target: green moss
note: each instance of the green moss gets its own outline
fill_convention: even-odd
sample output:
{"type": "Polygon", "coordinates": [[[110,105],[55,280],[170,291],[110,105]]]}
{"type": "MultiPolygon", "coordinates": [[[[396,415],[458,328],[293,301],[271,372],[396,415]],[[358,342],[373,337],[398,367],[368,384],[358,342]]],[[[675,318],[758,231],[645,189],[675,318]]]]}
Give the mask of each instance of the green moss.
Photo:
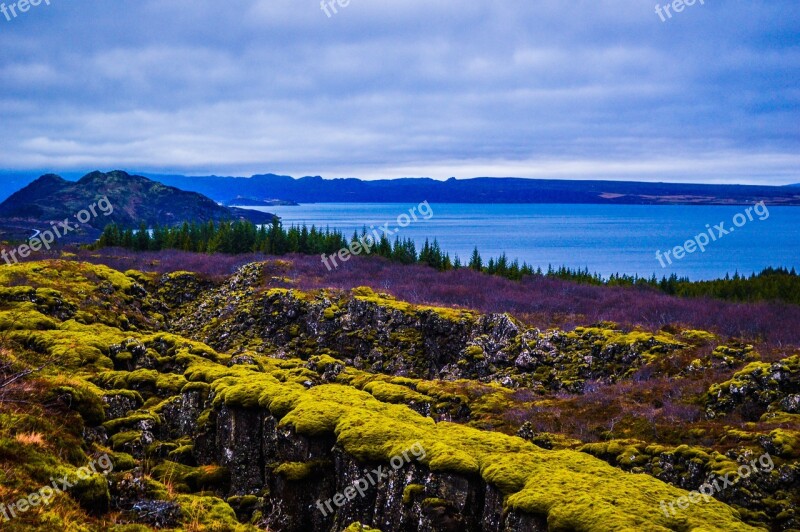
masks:
{"type": "Polygon", "coordinates": [[[733,410],[738,406],[745,404],[771,410],[780,410],[780,402],[795,391],[794,384],[800,376],[800,355],[793,355],[774,363],[762,362],[751,362],[727,381],[711,385],[705,398],[707,416],[713,418],[733,410]]]}
{"type": "Polygon", "coordinates": [[[155,426],[161,425],[161,420],[159,416],[149,411],[139,411],[128,416],[104,422],[103,427],[110,433],[115,433],[124,428],[134,428],[142,422],[150,421],[155,426]]]}
{"type": "Polygon", "coordinates": [[[194,444],[188,444],[186,445],[182,445],[169,452],[168,455],[170,459],[181,462],[189,460],[193,458],[194,450],[194,444]]]}
{"type": "Polygon", "coordinates": [[[214,401],[215,406],[222,404],[247,408],[266,407],[279,417],[290,410],[295,400],[305,389],[301,384],[293,383],[283,383],[271,375],[242,370],[238,367],[231,370],[238,370],[238,377],[224,377],[214,382],[212,387],[216,395],[214,401]]]}
{"type": "Polygon", "coordinates": [[[228,469],[219,466],[211,465],[196,467],[187,466],[173,461],[165,460],[152,469],[152,474],[154,478],[178,491],[185,493],[199,492],[204,490],[221,488],[228,485],[230,481],[230,473],[228,469]]]}
{"type": "Polygon", "coordinates": [[[103,474],[93,474],[88,476],[78,477],[74,485],[69,490],[70,495],[85,509],[96,514],[103,514],[109,510],[111,498],[108,480],[103,474]]]}
{"type": "Polygon", "coordinates": [[[162,373],[153,369],[139,369],[131,372],[123,371],[109,371],[98,375],[92,379],[100,385],[107,388],[133,388],[140,391],[151,388],[160,394],[169,396],[178,394],[189,383],[183,375],[172,373],[162,373]]]}
{"type": "Polygon", "coordinates": [[[249,527],[245,527],[238,522],[234,510],[223,500],[218,497],[190,495],[181,495],[176,498],[176,502],[180,505],[184,522],[198,530],[206,527],[210,530],[254,530],[249,527]]]}
{"type": "Polygon", "coordinates": [[[378,294],[368,287],[359,287],[352,290],[351,293],[356,299],[372,303],[390,309],[399,311],[407,315],[413,315],[423,312],[430,312],[435,314],[444,319],[451,321],[474,320],[476,316],[474,312],[461,309],[415,305],[402,301],[397,300],[393,297],[387,294],[378,294]]]}
{"type": "Polygon", "coordinates": [[[792,426],[800,426],[800,414],[791,414],[784,412],[768,412],[761,416],[760,421],[762,422],[769,423],[784,424],[792,426]]]}
{"type": "Polygon", "coordinates": [[[342,532],[382,532],[378,529],[363,525],[359,522],[355,522],[357,523],[353,523],[343,530],[342,532]]]}
{"type": "Polygon", "coordinates": [[[407,505],[412,503],[417,496],[425,491],[425,486],[418,484],[408,484],[404,489],[402,498],[403,504],[407,505]]]}
{"type": "Polygon", "coordinates": [[[772,444],[779,452],[782,457],[791,458],[796,458],[800,457],[800,432],[783,429],[774,429],[769,435],[772,444]]]}
{"type": "MultiPolygon", "coordinates": [[[[320,384],[319,372],[340,361],[319,352],[316,339],[297,334],[293,344],[313,358],[308,368],[299,360],[277,361],[249,353],[257,364],[226,366],[232,355],[217,353],[207,345],[164,333],[121,332],[116,325],[136,327],[137,309],[119,303],[139,276],[84,266],[64,266],[64,276],[50,264],[38,268],[25,265],[16,271],[38,287],[0,291],[0,300],[29,315],[31,322],[20,329],[5,322],[11,339],[34,355],[59,360],[59,371],[80,369],[82,377],[59,383],[88,424],[103,422],[103,396],[129,393],[139,406],[145,397],[144,410],[105,423],[114,449],[124,448],[142,438],[138,423],[158,420],[158,413],[176,394],[196,391],[214,398],[212,408],[201,413],[201,424],[219,407],[267,409],[280,420],[280,427],[302,435],[335,437],[338,446],[359,461],[385,463],[417,446],[425,452],[407,459],[433,470],[474,478],[479,476],[502,491],[506,509],[518,509],[545,517],[551,530],[747,530],[732,509],[714,500],[677,519],[665,517],[657,502],[674,499],[687,493],[644,475],[630,475],[584,453],[569,450],[547,451],[520,438],[446,422],[437,423],[401,404],[420,401],[466,410],[474,423],[484,422],[513,406],[510,390],[474,383],[437,383],[405,378],[378,377],[346,368],[337,384],[320,384]],[[133,351],[144,346],[149,370],[110,371],[115,361],[120,369],[133,362],[133,351]],[[80,319],[63,321],[48,313],[61,304],[69,315],[82,305],[80,319]],[[122,355],[111,361],[112,346],[122,346],[122,355]],[[308,389],[299,382],[308,380],[317,385],[308,389]],[[88,302],[97,296],[107,307],[88,302]]],[[[190,458],[192,441],[155,442],[150,451],[169,452],[172,460],[143,463],[159,481],[143,478],[149,497],[167,498],[169,490],[187,493],[178,497],[184,516],[184,529],[240,529],[231,507],[219,498],[188,494],[211,488],[225,494],[230,472],[217,466],[190,467],[177,462],[190,458]]],[[[564,343],[557,346],[564,359],[540,376],[577,389],[586,377],[562,369],[563,365],[587,368],[592,354],[601,353],[614,359],[610,371],[621,376],[642,360],[651,361],[685,345],[667,333],[625,332],[606,324],[563,335],[564,343]],[[616,362],[636,354],[631,365],[616,362]]],[[[686,446],[667,450],[639,442],[609,442],[605,450],[628,467],[667,451],[722,472],[732,464],[711,452],[686,446]]],[[[9,433],[0,433],[0,458],[19,460],[30,474],[46,482],[50,476],[73,470],[58,458],[32,445],[24,446],[9,433]]],[[[467,311],[411,305],[361,287],[353,291],[353,297],[383,307],[390,316],[400,312],[426,319],[473,320],[475,315],[467,311]]],[[[313,302],[331,301],[327,318],[335,318],[346,298],[334,299],[330,293],[269,292],[266,297],[291,297],[313,302]]],[[[275,473],[293,481],[312,477],[315,465],[309,461],[278,464],[275,473]]],[[[770,443],[787,452],[797,452],[796,434],[783,428],[770,434],[770,443]]],[[[107,487],[87,478],[87,501],[107,506],[107,487]]],[[[392,332],[391,343],[416,347],[422,337],[412,328],[392,332]]],[[[85,459],[80,438],[58,449],[78,464],[85,459]]],[[[407,504],[420,499],[425,490],[420,484],[405,487],[402,501],[407,504]]],[[[118,452],[111,458],[121,471],[136,466],[132,456],[118,452]]],[[[478,361],[484,354],[475,344],[464,351],[467,358],[478,361]]],[[[375,333],[356,332],[355,340],[377,342],[375,333]]],[[[425,498],[424,505],[447,505],[444,499],[425,498]]],[[[682,340],[698,342],[699,335],[682,336],[682,340]]],[[[7,426],[18,426],[20,419],[9,419],[7,426]]],[[[428,352],[416,350],[423,362],[428,352]]],[[[395,352],[386,347],[387,357],[395,352]]]]}
{"type": "Polygon", "coordinates": [[[123,471],[128,471],[135,468],[137,465],[136,461],[130,454],[122,452],[109,452],[108,454],[112,462],[114,471],[120,472],[123,471]]]}
{"type": "Polygon", "coordinates": [[[189,383],[183,375],[171,373],[160,373],[155,381],[155,386],[160,392],[172,395],[180,393],[184,387],[189,383]]]}
{"type": "Polygon", "coordinates": [[[316,369],[319,374],[327,370],[331,365],[341,364],[341,361],[334,358],[329,355],[317,355],[309,357],[309,364],[311,367],[316,369]]]}
{"type": "Polygon", "coordinates": [[[211,388],[210,385],[204,382],[187,382],[180,391],[181,394],[191,393],[194,392],[198,392],[204,396],[208,394],[211,388]]]}
{"type": "Polygon", "coordinates": [[[477,345],[471,345],[466,348],[464,354],[467,359],[476,360],[481,360],[485,359],[485,355],[483,350],[484,349],[477,345]]]}
{"type": "Polygon", "coordinates": [[[113,390],[105,390],[102,392],[104,398],[118,397],[122,397],[131,400],[137,404],[140,405],[144,403],[144,401],[140,393],[133,390],[119,389],[113,390]]]}
{"type": "Polygon", "coordinates": [[[274,473],[281,476],[290,481],[302,481],[312,476],[315,472],[328,465],[328,462],[322,461],[311,461],[309,462],[286,462],[281,464],[274,469],[274,473]]]}
{"type": "Polygon", "coordinates": [[[70,408],[78,412],[87,424],[91,426],[99,425],[105,418],[105,413],[102,390],[90,383],[79,379],[56,378],[52,382],[53,386],[47,394],[48,401],[58,399],[70,405],[70,408]]]}
{"type": "Polygon", "coordinates": [[[235,508],[247,508],[252,509],[258,505],[260,501],[258,496],[252,495],[245,495],[243,496],[232,496],[227,499],[228,504],[235,508]]]}
{"type": "Polygon", "coordinates": [[[112,448],[116,450],[121,448],[127,444],[129,444],[142,439],[142,431],[127,431],[118,433],[111,437],[111,442],[112,448]]]}
{"type": "Polygon", "coordinates": [[[367,391],[379,400],[384,402],[405,404],[409,403],[434,402],[432,398],[426,395],[421,394],[403,385],[389,383],[384,381],[377,380],[369,383],[364,387],[364,391],[367,391]]]}
{"type": "MultiPolygon", "coordinates": [[[[299,434],[317,435],[333,432],[346,452],[363,461],[385,461],[408,450],[417,441],[426,451],[419,461],[434,470],[446,471],[467,475],[479,474],[506,494],[509,507],[547,516],[557,529],[598,530],[656,527],[663,529],[680,527],[679,522],[665,516],[658,506],[660,499],[673,500],[687,493],[648,476],[627,474],[597,459],[575,451],[546,451],[520,439],[449,423],[436,423],[402,406],[383,403],[366,393],[342,385],[321,385],[301,393],[290,412],[281,420],[281,426],[292,426],[299,434]],[[589,519],[595,508],[604,516],[603,520],[589,519]]],[[[734,510],[724,504],[713,501],[687,519],[693,528],[722,527],[735,531],[751,529],[739,521],[734,510]]]]}
{"type": "Polygon", "coordinates": [[[34,309],[34,305],[30,303],[16,305],[14,311],[0,311],[0,331],[15,330],[52,330],[58,328],[57,322],[34,309]]]}
{"type": "Polygon", "coordinates": [[[681,336],[686,339],[694,343],[701,344],[705,344],[713,342],[719,338],[714,334],[706,331],[698,330],[685,330],[681,332],[681,336]]]}
{"type": "Polygon", "coordinates": [[[446,500],[439,498],[427,498],[422,501],[423,507],[447,507],[452,505],[446,500]]]}

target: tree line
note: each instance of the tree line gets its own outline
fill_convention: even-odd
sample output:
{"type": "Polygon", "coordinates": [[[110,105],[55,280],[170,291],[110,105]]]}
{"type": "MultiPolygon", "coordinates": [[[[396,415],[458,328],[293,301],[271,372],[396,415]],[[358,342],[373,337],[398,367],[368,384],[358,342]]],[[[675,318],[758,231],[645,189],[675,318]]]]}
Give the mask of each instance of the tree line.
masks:
{"type": "MultiPolygon", "coordinates": [[[[514,280],[538,276],[595,285],[650,287],[671,295],[690,297],[708,297],[736,301],[777,300],[800,305],[800,278],[794,269],[768,268],[759,273],[748,276],[737,274],[713,281],[694,281],[674,274],[668,277],[641,277],[636,275],[614,274],[607,278],[586,269],[556,268],[549,266],[546,271],[509,258],[505,255],[484,261],[478,249],[474,249],[469,259],[465,261],[442,250],[436,239],[431,242],[427,238],[419,252],[413,240],[396,238],[392,241],[385,235],[371,245],[369,254],[380,256],[399,264],[422,264],[443,271],[465,268],[514,280]]],[[[293,253],[312,255],[333,255],[355,242],[362,242],[369,237],[365,227],[360,234],[356,232],[348,239],[341,231],[304,225],[285,227],[277,219],[270,225],[258,225],[242,220],[230,222],[185,223],[175,226],[158,225],[150,229],[143,224],[136,230],[113,224],[107,225],[94,247],[119,247],[139,251],[157,251],[172,249],[191,252],[237,254],[256,252],[277,256],[293,253]]]]}

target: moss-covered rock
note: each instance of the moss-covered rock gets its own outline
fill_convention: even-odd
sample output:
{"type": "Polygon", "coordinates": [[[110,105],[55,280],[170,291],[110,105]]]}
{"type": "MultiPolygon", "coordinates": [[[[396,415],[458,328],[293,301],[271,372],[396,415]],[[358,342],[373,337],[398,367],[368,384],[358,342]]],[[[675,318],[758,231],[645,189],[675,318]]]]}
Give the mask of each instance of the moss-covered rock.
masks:
{"type": "Polygon", "coordinates": [[[800,393],[800,355],[794,355],[771,364],[766,362],[752,362],[734,375],[732,379],[710,386],[706,398],[706,413],[709,418],[721,416],[737,408],[749,420],[756,420],[768,410],[779,411],[786,407],[793,408],[791,397],[800,393]]]}

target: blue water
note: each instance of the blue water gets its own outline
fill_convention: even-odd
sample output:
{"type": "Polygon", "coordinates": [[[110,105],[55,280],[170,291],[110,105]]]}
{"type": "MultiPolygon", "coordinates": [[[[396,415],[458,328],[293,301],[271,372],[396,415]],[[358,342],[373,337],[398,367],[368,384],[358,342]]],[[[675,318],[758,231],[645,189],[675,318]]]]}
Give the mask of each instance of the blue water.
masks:
{"type": "Polygon", "coordinates": [[[379,227],[388,222],[401,238],[412,238],[420,247],[425,239],[437,238],[442,248],[466,261],[476,245],[485,261],[504,252],[511,259],[515,258],[544,269],[549,265],[588,269],[606,276],[615,273],[663,276],[675,273],[695,280],[719,278],[736,272],[748,274],[768,266],[800,267],[800,208],[768,206],[768,217],[762,221],[757,213],[741,227],[734,227],[733,218],[738,213],[745,214],[746,206],[625,206],[577,205],[430,204],[433,215],[427,221],[420,215],[405,228],[398,228],[397,217],[411,210],[416,204],[328,204],[305,204],[298,207],[272,207],[261,209],[281,215],[285,225],[306,223],[343,230],[347,236],[364,227],[379,227]],[[665,252],[708,230],[705,225],[713,226],[725,221],[724,229],[734,231],[721,237],[712,229],[717,240],[709,243],[704,252],[696,251],[670,263],[664,260],[664,268],[656,257],[656,251],[665,252]]]}

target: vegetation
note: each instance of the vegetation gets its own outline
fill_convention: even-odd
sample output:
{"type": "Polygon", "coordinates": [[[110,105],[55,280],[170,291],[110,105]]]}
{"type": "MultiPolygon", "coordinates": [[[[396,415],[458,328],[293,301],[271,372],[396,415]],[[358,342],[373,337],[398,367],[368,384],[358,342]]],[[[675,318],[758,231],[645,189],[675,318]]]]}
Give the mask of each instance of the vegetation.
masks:
{"type": "MultiPolygon", "coordinates": [[[[393,243],[384,234],[368,253],[397,263],[426,265],[441,271],[456,270],[464,268],[517,281],[525,277],[555,279],[599,286],[653,288],[667,294],[685,297],[706,297],[734,301],[780,301],[800,305],[800,277],[794,269],[771,268],[746,276],[738,274],[713,281],[693,281],[676,275],[646,278],[633,275],[615,274],[605,278],[587,270],[549,267],[546,271],[509,258],[504,254],[485,263],[476,247],[467,263],[442,250],[437,241],[426,241],[418,253],[413,240],[396,238],[393,243]]],[[[313,255],[333,255],[363,239],[367,230],[354,234],[349,240],[339,231],[327,229],[323,231],[315,227],[293,226],[286,228],[276,219],[271,226],[256,225],[248,221],[240,220],[232,222],[185,223],[179,226],[156,226],[150,229],[143,223],[137,231],[114,224],[106,226],[95,248],[118,247],[139,251],[159,251],[169,249],[205,253],[241,254],[258,252],[278,256],[294,253],[313,255]]]]}
{"type": "MultiPolygon", "coordinates": [[[[50,229],[51,221],[60,221],[69,218],[74,226],[77,214],[86,209],[86,220],[81,220],[81,227],[94,229],[89,231],[94,237],[110,221],[126,227],[135,226],[141,221],[151,224],[179,223],[185,220],[192,220],[202,216],[206,219],[219,220],[243,218],[258,223],[267,223],[273,219],[272,215],[254,211],[223,207],[211,199],[199,194],[169,187],[141,176],[130,175],[122,171],[104,173],[95,171],[86,175],[76,182],[68,181],[56,175],[50,174],[42,176],[12,195],[0,204],[0,223],[8,223],[10,219],[20,219],[44,230],[50,229]]],[[[65,239],[74,238],[73,234],[64,234],[65,239]]]]}
{"type": "MultiPolygon", "coordinates": [[[[20,529],[149,530],[155,514],[175,530],[252,530],[266,525],[274,497],[290,497],[294,483],[308,491],[308,479],[332,474],[331,446],[360,463],[383,463],[420,442],[427,453],[418,463],[422,475],[461,475],[469,482],[486,482],[501,492],[504,509],[538,516],[553,530],[753,530],[753,526],[793,527],[797,496],[784,482],[797,474],[799,440],[795,411],[797,355],[766,363],[756,348],[696,329],[642,330],[600,323],[570,331],[541,331],[541,335],[554,352],[532,349],[532,337],[522,335],[534,355],[530,368],[517,371],[537,382],[584,383],[553,392],[470,379],[442,381],[403,375],[392,351],[376,335],[393,333],[396,344],[418,346],[419,362],[441,354],[431,341],[404,329],[406,324],[425,323],[450,344],[464,341],[464,371],[478,370],[496,355],[491,343],[501,341],[489,323],[517,326],[510,316],[480,322],[488,329],[465,341],[457,333],[483,319],[475,312],[410,304],[361,287],[348,294],[265,287],[275,262],[242,268],[242,273],[210,286],[186,270],[160,276],[71,261],[18,264],[0,270],[0,363],[0,417],[0,498],[17,501],[53,476],[69,473],[107,452],[116,466],[111,474],[22,516],[12,524],[20,529]],[[733,489],[729,504],[714,500],[674,517],[664,514],[658,503],[685,496],[698,472],[724,473],[768,448],[775,460],[775,473],[733,489]],[[196,304],[217,313],[218,327],[233,308],[248,309],[247,317],[257,320],[262,298],[294,307],[267,319],[279,347],[244,343],[255,322],[244,321],[229,331],[231,350],[216,349],[202,342],[182,320],[196,304]],[[351,332],[354,343],[373,341],[385,349],[382,368],[353,367],[333,337],[303,332],[301,310],[317,309],[321,326],[337,330],[339,321],[369,310],[395,324],[364,322],[351,332]],[[266,430],[272,423],[283,448],[299,442],[285,458],[253,468],[246,432],[266,430]],[[281,495],[272,495],[266,483],[251,489],[235,488],[253,470],[282,485],[281,495]],[[740,419],[750,402],[760,409],[757,422],[740,419]],[[225,445],[218,455],[207,451],[208,437],[225,445]],[[740,388],[752,393],[753,401],[740,401],[740,388]],[[236,430],[226,437],[225,415],[236,430]],[[714,418],[705,418],[704,408],[714,406],[714,418]],[[111,513],[96,509],[115,504],[111,513]],[[298,449],[325,450],[315,455],[298,449]]],[[[430,490],[425,477],[402,475],[396,501],[409,511],[451,511],[458,502],[446,491],[430,490]]],[[[283,271],[280,283],[294,281],[283,271]]]]}

